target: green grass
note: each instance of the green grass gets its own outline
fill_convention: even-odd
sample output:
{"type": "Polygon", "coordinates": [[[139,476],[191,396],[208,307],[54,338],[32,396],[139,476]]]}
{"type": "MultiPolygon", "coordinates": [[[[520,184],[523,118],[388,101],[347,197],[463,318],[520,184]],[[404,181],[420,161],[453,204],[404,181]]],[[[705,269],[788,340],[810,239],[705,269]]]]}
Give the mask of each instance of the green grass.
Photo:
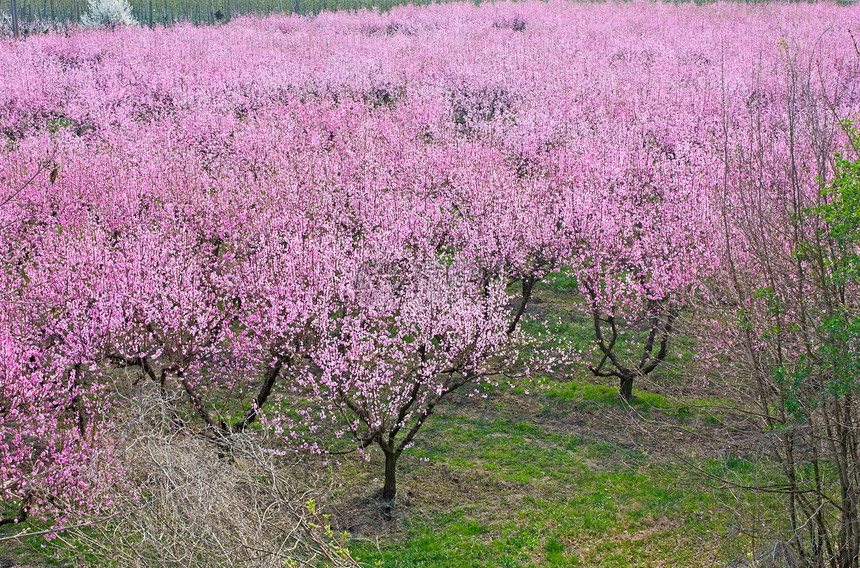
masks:
{"type": "MultiPolygon", "coordinates": [[[[679,464],[656,463],[640,450],[566,434],[552,433],[527,421],[496,415],[479,418],[447,413],[430,421],[408,459],[404,454],[403,483],[406,487],[424,486],[426,491],[445,494],[452,499],[449,510],[430,511],[414,502],[403,510],[403,531],[380,541],[355,540],[351,550],[363,563],[387,567],[498,566],[710,566],[716,551],[701,552],[712,545],[713,535],[728,530],[729,517],[720,511],[715,494],[703,493],[699,485],[678,482],[679,464]],[[452,475],[462,480],[453,491],[444,481],[452,475]]],[[[581,389],[600,405],[618,404],[601,389],[581,389]]]]}
{"type": "Polygon", "coordinates": [[[677,399],[656,393],[634,389],[634,399],[628,403],[620,398],[617,386],[610,386],[582,380],[554,380],[547,377],[529,381],[528,387],[521,386],[515,387],[514,391],[519,394],[524,394],[528,389],[537,391],[550,399],[577,403],[581,406],[605,406],[624,407],[628,405],[642,414],[647,416],[651,409],[659,410],[666,414],[682,419],[694,415],[699,415],[713,423],[720,423],[720,418],[713,408],[728,405],[726,400],[714,398],[693,398],[677,399]]]}

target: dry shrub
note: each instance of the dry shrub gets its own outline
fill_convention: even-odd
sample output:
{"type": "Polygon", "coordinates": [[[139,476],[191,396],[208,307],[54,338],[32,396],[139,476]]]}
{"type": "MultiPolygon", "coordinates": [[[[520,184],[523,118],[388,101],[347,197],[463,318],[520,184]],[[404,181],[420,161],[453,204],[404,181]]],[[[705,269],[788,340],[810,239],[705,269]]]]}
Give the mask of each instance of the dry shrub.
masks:
{"type": "Polygon", "coordinates": [[[316,513],[314,503],[326,493],[308,481],[314,478],[295,456],[265,448],[262,439],[252,434],[233,435],[215,440],[190,431],[187,427],[178,427],[170,404],[153,391],[137,395],[123,421],[119,420],[125,481],[130,477],[140,493],[117,496],[121,508],[106,522],[64,533],[58,537],[69,554],[75,555],[77,566],[84,562],[113,567],[196,567],[357,566],[339,539],[316,513]]]}

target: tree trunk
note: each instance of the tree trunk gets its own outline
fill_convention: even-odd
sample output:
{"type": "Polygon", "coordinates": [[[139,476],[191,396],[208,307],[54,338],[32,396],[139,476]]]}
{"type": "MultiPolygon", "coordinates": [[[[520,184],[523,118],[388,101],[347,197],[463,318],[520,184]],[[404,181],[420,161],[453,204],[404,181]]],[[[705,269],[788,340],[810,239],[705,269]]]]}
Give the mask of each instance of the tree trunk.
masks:
{"type": "Polygon", "coordinates": [[[398,450],[393,452],[385,452],[385,477],[384,486],[382,492],[382,500],[389,503],[393,502],[396,496],[396,463],[399,457],[400,453],[398,450]]]}
{"type": "Polygon", "coordinates": [[[633,397],[632,391],[634,378],[629,376],[626,376],[620,379],[620,384],[619,391],[622,399],[628,403],[632,401],[633,397]]]}
{"type": "Polygon", "coordinates": [[[508,335],[513,334],[526,308],[531,296],[536,280],[536,279],[528,277],[521,280],[522,292],[522,301],[520,306],[517,310],[514,317],[507,330],[508,335]]]}
{"type": "Polygon", "coordinates": [[[18,9],[16,0],[11,0],[11,12],[12,22],[13,34],[16,39],[19,37],[18,9]]]}

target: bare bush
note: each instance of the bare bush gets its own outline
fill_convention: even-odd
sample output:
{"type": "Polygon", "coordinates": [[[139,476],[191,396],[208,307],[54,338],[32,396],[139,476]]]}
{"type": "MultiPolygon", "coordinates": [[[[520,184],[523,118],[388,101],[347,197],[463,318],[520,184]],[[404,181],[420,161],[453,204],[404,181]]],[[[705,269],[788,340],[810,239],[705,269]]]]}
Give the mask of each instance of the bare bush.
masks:
{"type": "MultiPolygon", "coordinates": [[[[858,196],[860,135],[847,123],[840,123],[836,104],[823,105],[831,85],[811,66],[805,68],[787,48],[785,84],[781,92],[783,106],[779,111],[783,127],[767,133],[756,131],[742,151],[726,151],[723,214],[726,245],[725,278],[709,295],[716,300],[710,325],[722,330],[717,367],[723,384],[737,386],[738,406],[748,413],[761,441],[760,450],[727,461],[721,481],[725,487],[738,489],[737,511],[745,512],[745,531],[753,542],[766,542],[765,550],[782,545],[780,563],[756,564],[818,568],[860,568],[860,367],[860,200],[858,196]],[[765,517],[758,503],[782,508],[779,518],[765,517]],[[774,157],[772,149],[782,144],[789,158],[774,157]]],[[[748,119],[759,124],[766,111],[752,106],[748,119]]],[[[726,141],[731,136],[726,120],[726,141]]]]}
{"type": "Polygon", "coordinates": [[[140,493],[117,498],[121,505],[118,513],[107,522],[62,533],[58,538],[79,563],[85,560],[104,566],[131,568],[180,566],[186,568],[304,566],[357,566],[343,545],[316,511],[314,503],[325,493],[308,482],[309,476],[298,459],[267,448],[253,434],[237,434],[214,441],[175,425],[170,405],[154,391],[137,397],[120,426],[126,483],[130,477],[140,493]]]}

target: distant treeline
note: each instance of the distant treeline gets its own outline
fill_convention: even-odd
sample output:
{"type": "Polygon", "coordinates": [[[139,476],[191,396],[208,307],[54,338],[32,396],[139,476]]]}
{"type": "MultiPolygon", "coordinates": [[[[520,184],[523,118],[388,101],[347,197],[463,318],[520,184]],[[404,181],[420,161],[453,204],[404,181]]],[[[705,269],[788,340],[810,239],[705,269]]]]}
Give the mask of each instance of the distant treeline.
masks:
{"type": "MultiPolygon", "coordinates": [[[[447,2],[452,0],[129,0],[135,18],[143,25],[163,25],[185,20],[195,23],[206,23],[225,22],[236,16],[250,14],[263,16],[275,13],[317,14],[323,11],[354,10],[376,7],[382,11],[404,4],[422,5],[447,2]]],[[[17,0],[19,19],[26,29],[27,23],[42,22],[79,22],[81,15],[88,11],[87,0],[17,0]]],[[[0,29],[10,16],[12,0],[0,0],[0,29]]],[[[709,3],[715,0],[667,0],[677,2],[709,3]]],[[[837,4],[852,4],[860,0],[837,0],[837,4]]],[[[737,0],[748,3],[757,3],[763,0],[737,0]]],[[[789,2],[808,2],[813,0],[789,0],[789,2]]],[[[482,0],[472,0],[477,4],[482,0]]]]}
{"type": "MultiPolygon", "coordinates": [[[[196,23],[214,23],[218,20],[227,21],[234,17],[247,14],[262,15],[281,13],[315,14],[327,10],[355,10],[376,6],[382,11],[401,4],[431,4],[439,0],[130,0],[134,16],[141,24],[160,25],[186,20],[196,23]]],[[[79,22],[82,14],[88,11],[87,0],[16,0],[21,23],[40,21],[67,22],[79,22]]],[[[11,14],[11,0],[0,0],[0,14],[11,14]]]]}

